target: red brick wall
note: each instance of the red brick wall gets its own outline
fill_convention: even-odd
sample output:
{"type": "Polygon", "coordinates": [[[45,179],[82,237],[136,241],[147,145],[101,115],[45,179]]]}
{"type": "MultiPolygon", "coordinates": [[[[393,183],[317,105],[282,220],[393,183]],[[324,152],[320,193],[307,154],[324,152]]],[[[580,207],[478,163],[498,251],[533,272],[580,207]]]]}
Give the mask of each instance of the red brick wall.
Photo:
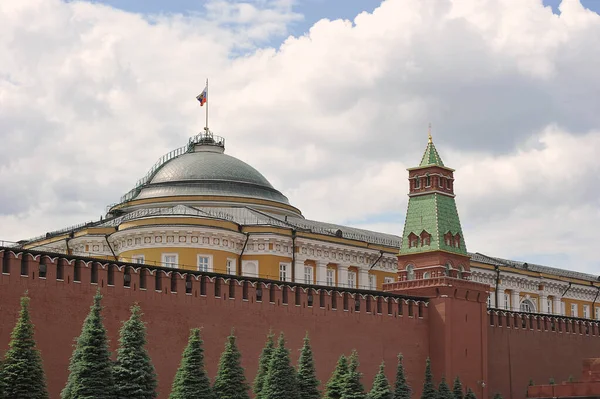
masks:
{"type": "Polygon", "coordinates": [[[529,380],[533,379],[535,384],[547,384],[550,378],[554,378],[557,385],[571,377],[579,379],[582,359],[592,357],[600,357],[600,331],[597,323],[581,323],[582,329],[580,334],[578,322],[573,330],[572,319],[562,318],[555,318],[555,332],[551,329],[550,318],[540,318],[540,330],[535,318],[532,322],[526,321],[526,328],[523,329],[521,314],[502,311],[502,326],[498,326],[498,315],[494,316],[493,325],[488,318],[489,391],[491,395],[499,391],[504,398],[524,398],[526,393],[529,380]],[[566,328],[566,321],[569,321],[569,333],[566,328]],[[589,328],[586,333],[586,324],[589,328]],[[508,329],[506,313],[508,316],[508,329]]]}
{"type": "Polygon", "coordinates": [[[253,381],[260,352],[270,327],[277,334],[284,331],[295,363],[306,331],[311,337],[319,378],[323,383],[327,381],[339,356],[356,348],[359,352],[365,387],[369,388],[381,361],[385,360],[390,381],[394,378],[397,352],[403,352],[409,381],[418,395],[421,389],[425,362],[429,349],[428,313],[425,305],[422,318],[408,316],[405,303],[404,316],[397,315],[398,305],[394,303],[393,315],[387,315],[387,303],[383,301],[382,314],[376,314],[376,298],[372,299],[372,312],[367,314],[365,298],[361,298],[361,312],[354,312],[354,300],[350,298],[348,311],[343,311],[343,297],[338,297],[336,310],[331,310],[331,298],[329,292],[325,297],[325,308],[320,308],[319,294],[315,291],[313,307],[307,307],[307,294],[302,292],[300,306],[296,306],[294,291],[289,291],[289,305],[282,304],[282,293],[278,286],[275,292],[275,303],[269,303],[269,287],[263,287],[263,302],[256,302],[255,287],[251,285],[248,290],[249,301],[242,300],[243,286],[236,285],[234,299],[229,298],[229,283],[221,279],[221,298],[215,298],[213,281],[209,280],[206,285],[206,296],[200,296],[200,282],[194,278],[192,295],[185,294],[185,276],[177,276],[177,293],[172,293],[170,277],[162,272],[162,292],[154,291],[154,275],[148,275],[147,290],[139,290],[139,275],[133,270],[131,288],[124,287],[122,270],[117,269],[114,276],[115,286],[107,286],[107,273],[106,264],[99,266],[98,285],[90,284],[91,263],[81,263],[81,282],[73,282],[73,262],[69,263],[63,258],[45,258],[48,268],[46,279],[39,279],[39,256],[24,255],[29,268],[27,276],[20,276],[22,254],[3,256],[0,249],[0,263],[4,263],[10,273],[0,275],[0,352],[5,350],[19,310],[19,298],[27,289],[31,298],[31,315],[36,327],[36,338],[43,357],[51,398],[57,398],[67,378],[67,368],[74,338],[80,333],[82,323],[89,310],[95,291],[99,286],[103,295],[104,319],[111,341],[112,351],[116,349],[119,326],[128,317],[131,304],[139,301],[148,324],[148,348],[158,373],[160,397],[166,398],[191,327],[201,327],[205,344],[207,369],[211,379],[215,376],[219,357],[230,329],[235,328],[248,380],[253,381]],[[56,262],[64,264],[64,281],[56,281],[56,262]]]}

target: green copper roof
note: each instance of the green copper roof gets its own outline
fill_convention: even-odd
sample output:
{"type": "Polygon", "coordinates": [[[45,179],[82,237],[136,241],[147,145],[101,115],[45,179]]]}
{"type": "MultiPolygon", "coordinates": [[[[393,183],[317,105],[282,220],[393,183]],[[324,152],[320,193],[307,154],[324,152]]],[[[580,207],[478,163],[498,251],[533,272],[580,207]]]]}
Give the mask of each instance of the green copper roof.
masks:
{"type": "Polygon", "coordinates": [[[467,255],[466,247],[461,227],[459,216],[454,198],[442,194],[434,193],[411,197],[410,196],[409,200],[404,229],[402,244],[400,254],[418,253],[436,250],[442,250],[463,255],[467,255]],[[431,240],[430,245],[421,245],[420,237],[418,246],[409,248],[409,236],[412,232],[419,237],[424,230],[431,235],[431,240]],[[444,235],[449,232],[453,235],[460,234],[460,248],[449,246],[445,244],[444,235]]]}
{"type": "Polygon", "coordinates": [[[419,166],[421,167],[434,165],[437,166],[444,166],[443,162],[436,149],[430,137],[430,139],[426,149],[419,166]]]}

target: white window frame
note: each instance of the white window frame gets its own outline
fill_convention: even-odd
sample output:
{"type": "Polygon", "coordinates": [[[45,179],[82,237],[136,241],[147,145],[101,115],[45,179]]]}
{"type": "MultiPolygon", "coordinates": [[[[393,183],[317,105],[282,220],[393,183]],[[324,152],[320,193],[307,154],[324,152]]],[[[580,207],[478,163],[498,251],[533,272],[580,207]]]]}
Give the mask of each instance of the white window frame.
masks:
{"type": "Polygon", "coordinates": [[[354,271],[348,271],[348,279],[347,284],[349,288],[356,288],[356,279],[357,273],[354,271]]]}
{"type": "Polygon", "coordinates": [[[310,265],[304,265],[304,283],[307,284],[314,284],[314,267],[310,265]]]}
{"type": "Polygon", "coordinates": [[[571,305],[571,311],[570,316],[573,317],[578,317],[578,308],[577,304],[573,303],[571,305]]]}
{"type": "Polygon", "coordinates": [[[242,260],[242,274],[243,276],[254,277],[259,277],[260,275],[260,266],[259,261],[255,260],[242,260]],[[246,268],[250,265],[255,266],[256,268],[256,273],[249,273],[246,268]]]}
{"type": "Polygon", "coordinates": [[[235,275],[237,274],[236,265],[236,259],[231,258],[227,258],[226,263],[226,273],[230,275],[235,275]]]}
{"type": "Polygon", "coordinates": [[[291,264],[282,262],[280,263],[279,264],[279,280],[282,281],[290,281],[291,264]]]}
{"type": "Polygon", "coordinates": [[[510,310],[510,294],[505,292],[504,295],[504,309],[506,310],[510,310]]]}
{"type": "Polygon", "coordinates": [[[197,270],[200,271],[209,272],[213,272],[213,257],[212,255],[202,254],[198,254],[197,257],[197,270]],[[202,259],[207,259],[206,269],[202,270],[200,267],[200,260],[202,259]]]}
{"type": "Polygon", "coordinates": [[[326,285],[329,286],[334,286],[335,284],[335,269],[331,268],[327,268],[326,273],[326,285]]]}
{"type": "Polygon", "coordinates": [[[369,274],[368,280],[369,284],[369,290],[376,290],[377,288],[377,276],[373,274],[369,274]]]}
{"type": "Polygon", "coordinates": [[[384,277],[384,283],[393,283],[394,281],[394,277],[391,277],[387,276],[389,277],[384,277]]]}
{"type": "Polygon", "coordinates": [[[589,305],[583,305],[583,318],[588,318],[590,317],[590,313],[589,310],[590,309],[589,305]]]}
{"type": "Polygon", "coordinates": [[[145,256],[143,255],[132,255],[131,260],[132,263],[139,264],[145,264],[145,256]]]}
{"type": "Polygon", "coordinates": [[[163,267],[177,268],[179,264],[178,258],[178,254],[176,253],[164,253],[161,255],[161,259],[163,267]],[[173,262],[168,262],[167,259],[169,257],[174,257],[175,260],[173,264],[173,262]]]}
{"type": "Polygon", "coordinates": [[[594,312],[595,310],[595,318],[596,320],[600,320],[600,307],[595,307],[594,312]]]}

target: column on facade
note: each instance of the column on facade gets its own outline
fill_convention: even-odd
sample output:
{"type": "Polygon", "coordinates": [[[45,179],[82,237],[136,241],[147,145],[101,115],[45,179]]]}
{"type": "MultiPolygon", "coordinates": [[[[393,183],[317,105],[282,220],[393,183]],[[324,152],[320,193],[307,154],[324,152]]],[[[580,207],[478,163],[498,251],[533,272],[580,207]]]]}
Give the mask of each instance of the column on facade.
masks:
{"type": "Polygon", "coordinates": [[[520,293],[518,290],[514,289],[511,293],[511,310],[515,311],[519,311],[520,309],[520,293]]]}
{"type": "Polygon", "coordinates": [[[358,277],[357,275],[358,281],[358,288],[368,290],[369,288],[369,273],[367,268],[359,268],[358,271],[358,277]]]}
{"type": "Polygon", "coordinates": [[[296,258],[294,264],[295,274],[294,278],[296,283],[304,283],[304,265],[305,259],[303,258],[296,258]]]}
{"type": "Polygon", "coordinates": [[[548,313],[547,304],[547,296],[545,292],[543,291],[539,291],[539,306],[538,313],[548,313]]]}
{"type": "Polygon", "coordinates": [[[327,265],[328,263],[324,261],[317,261],[316,264],[316,284],[319,285],[326,285],[327,281],[327,265]]]}
{"type": "Polygon", "coordinates": [[[557,315],[561,315],[562,313],[562,307],[561,300],[560,296],[556,295],[555,295],[553,299],[553,313],[557,315]]]}
{"type": "Polygon", "coordinates": [[[348,285],[348,265],[342,264],[338,264],[338,286],[341,287],[347,287],[348,285]]]}

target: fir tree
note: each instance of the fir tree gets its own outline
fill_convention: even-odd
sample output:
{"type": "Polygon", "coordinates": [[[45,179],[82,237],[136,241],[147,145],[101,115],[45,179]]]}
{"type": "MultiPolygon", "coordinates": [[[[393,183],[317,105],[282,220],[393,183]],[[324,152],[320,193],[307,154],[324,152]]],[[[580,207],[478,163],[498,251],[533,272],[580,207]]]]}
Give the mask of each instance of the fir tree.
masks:
{"type": "Polygon", "coordinates": [[[218,399],[249,399],[248,386],[241,363],[241,354],[238,349],[236,343],[236,339],[232,331],[231,335],[228,337],[224,352],[222,354],[220,359],[218,372],[214,384],[214,393],[218,399]]]}
{"type": "Polygon", "coordinates": [[[552,378],[550,378],[549,383],[551,385],[555,385],[555,380],[552,376],[552,378]]]}
{"type": "Polygon", "coordinates": [[[3,366],[1,358],[0,360],[0,399],[4,399],[5,398],[4,393],[4,388],[5,390],[2,374],[3,366]]]}
{"type": "Polygon", "coordinates": [[[503,399],[502,395],[500,393],[496,393],[493,398],[494,399],[503,399]]]}
{"type": "Polygon", "coordinates": [[[350,357],[350,361],[348,367],[348,372],[345,377],[342,387],[342,394],[341,399],[365,399],[366,397],[363,386],[360,380],[362,375],[358,370],[359,363],[358,360],[358,355],[356,351],[353,351],[350,357]]]}
{"type": "Polygon", "coordinates": [[[411,399],[411,390],[406,380],[403,364],[403,358],[402,354],[398,354],[398,361],[395,386],[393,399],[411,399]]]}
{"type": "Polygon", "coordinates": [[[453,387],[453,391],[454,399],[463,399],[464,397],[462,385],[458,376],[455,379],[453,387]]]}
{"type": "Polygon", "coordinates": [[[290,362],[289,350],[285,346],[285,341],[283,333],[279,337],[278,346],[274,352],[270,363],[268,372],[263,389],[263,399],[279,399],[283,398],[290,399],[299,399],[298,384],[295,370],[290,362]]]}
{"type": "Polygon", "coordinates": [[[142,314],[139,306],[136,305],[131,308],[131,316],[123,325],[120,331],[120,346],[117,352],[117,359],[113,370],[115,381],[116,398],[121,399],[149,399],[157,397],[156,388],[157,388],[156,373],[149,356],[145,348],[146,342],[146,329],[145,324],[141,319],[142,314]]]}
{"type": "Polygon", "coordinates": [[[342,388],[345,376],[348,372],[348,364],[347,359],[343,354],[339,359],[337,363],[336,367],[326,386],[326,390],[325,395],[323,399],[340,399],[342,394],[342,388]]]}
{"type": "Polygon", "coordinates": [[[429,358],[427,358],[426,362],[425,379],[423,387],[423,391],[420,399],[437,399],[437,393],[434,386],[433,381],[433,376],[431,370],[431,363],[429,358]]]}
{"type": "Polygon", "coordinates": [[[297,378],[298,390],[300,399],[320,399],[321,395],[318,388],[321,382],[317,379],[313,355],[308,334],[307,334],[304,339],[303,345],[299,359],[298,364],[297,378]]]}
{"type": "Polygon", "coordinates": [[[375,377],[372,389],[367,396],[368,399],[393,399],[393,394],[386,376],[384,372],[384,363],[382,362],[380,366],[379,371],[375,377]]]}
{"type": "Polygon", "coordinates": [[[465,394],[465,399],[477,399],[476,396],[473,391],[469,388],[466,395],[465,394]]]}
{"type": "Polygon", "coordinates": [[[26,399],[48,398],[45,377],[42,364],[42,360],[39,351],[35,349],[34,331],[34,327],[31,321],[29,311],[29,298],[25,296],[21,298],[21,308],[18,320],[12,332],[8,350],[5,355],[5,359],[2,365],[2,378],[3,394],[0,395],[12,399],[26,399]]]}
{"type": "Polygon", "coordinates": [[[199,328],[191,329],[187,345],[183,352],[181,362],[174,379],[169,399],[190,399],[194,398],[211,399],[215,398],[210,384],[210,380],[207,375],[204,368],[204,357],[203,342],[201,338],[199,328]]]}
{"type": "Polygon", "coordinates": [[[438,387],[438,398],[441,399],[453,399],[454,397],[453,393],[450,389],[444,377],[442,377],[441,381],[438,387]]]}
{"type": "Polygon", "coordinates": [[[268,373],[269,364],[273,353],[275,348],[274,339],[274,334],[270,331],[267,337],[267,340],[259,359],[259,366],[257,374],[255,378],[254,383],[253,390],[255,395],[255,399],[262,399],[262,392],[266,377],[268,373]]]}
{"type": "Polygon", "coordinates": [[[114,399],[115,388],[107,336],[102,320],[101,313],[102,308],[100,304],[102,297],[98,289],[89,313],[84,322],[81,334],[77,340],[69,368],[70,374],[66,386],[61,395],[62,399],[114,399]]]}

